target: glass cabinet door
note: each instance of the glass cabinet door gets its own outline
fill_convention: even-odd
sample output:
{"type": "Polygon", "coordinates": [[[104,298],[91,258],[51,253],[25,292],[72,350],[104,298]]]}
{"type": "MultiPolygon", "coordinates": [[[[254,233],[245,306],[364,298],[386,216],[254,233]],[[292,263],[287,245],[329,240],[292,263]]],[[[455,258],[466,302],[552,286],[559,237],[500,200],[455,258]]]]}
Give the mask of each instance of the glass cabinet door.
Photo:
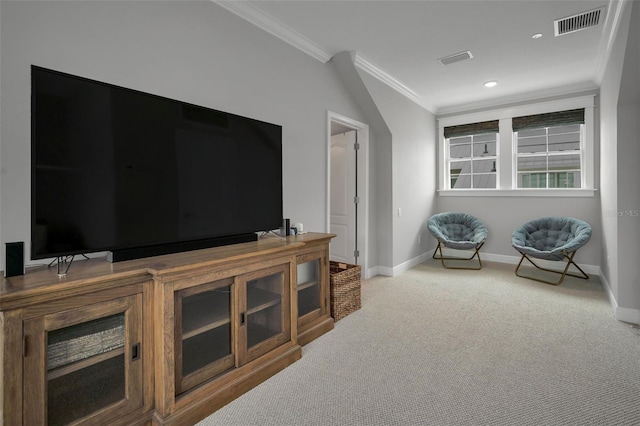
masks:
{"type": "Polygon", "coordinates": [[[297,269],[296,284],[298,308],[298,323],[299,331],[314,321],[327,314],[327,299],[325,283],[327,279],[326,274],[326,262],[325,251],[319,251],[306,254],[297,257],[297,269]]]}
{"type": "Polygon", "coordinates": [[[246,339],[246,362],[276,347],[290,339],[289,265],[285,264],[244,275],[245,291],[246,296],[244,309],[240,315],[240,326],[244,328],[246,339]]]}
{"type": "Polygon", "coordinates": [[[297,284],[298,306],[298,317],[301,318],[320,309],[321,305],[320,278],[320,259],[313,259],[297,265],[297,284]]]}
{"type": "Polygon", "coordinates": [[[176,314],[176,341],[175,345],[176,361],[175,369],[176,373],[176,394],[179,394],[223,372],[235,367],[233,348],[231,313],[233,284],[233,278],[227,279],[201,285],[176,292],[175,308],[176,314]]]}
{"type": "Polygon", "coordinates": [[[25,335],[27,339],[27,353],[25,357],[25,378],[26,395],[33,396],[33,400],[25,401],[24,417],[26,424],[64,425],[77,422],[100,423],[142,406],[142,376],[140,315],[142,307],[141,295],[130,296],[25,321],[25,335]]]}

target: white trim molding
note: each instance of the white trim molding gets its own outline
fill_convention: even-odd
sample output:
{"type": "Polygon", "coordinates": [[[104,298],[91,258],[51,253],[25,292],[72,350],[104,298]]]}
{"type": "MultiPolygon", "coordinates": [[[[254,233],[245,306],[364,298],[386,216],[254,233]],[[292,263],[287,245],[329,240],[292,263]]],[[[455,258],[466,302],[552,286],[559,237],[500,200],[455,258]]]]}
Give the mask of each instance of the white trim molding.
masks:
{"type": "Polygon", "coordinates": [[[330,224],[331,209],[330,200],[331,176],[331,157],[330,153],[331,143],[331,123],[334,122],[350,128],[357,132],[359,148],[357,158],[357,180],[359,203],[362,207],[357,209],[357,237],[356,246],[361,253],[359,263],[362,267],[362,271],[365,272],[365,277],[369,274],[368,270],[369,260],[368,238],[369,232],[369,133],[369,125],[340,114],[327,110],[327,140],[326,153],[327,157],[326,182],[327,187],[326,196],[326,229],[329,233],[331,229],[330,224]]]}
{"type": "Polygon", "coordinates": [[[483,189],[465,190],[461,189],[445,190],[437,190],[439,196],[454,197],[542,197],[585,197],[587,198],[595,196],[596,189],[575,188],[577,189],[564,189],[561,188],[557,189],[483,189]]]}
{"type": "MultiPolygon", "coordinates": [[[[332,58],[333,54],[295,30],[272,16],[256,5],[247,1],[231,0],[210,0],[214,3],[294,47],[322,63],[326,63],[332,58]]],[[[355,53],[354,65],[372,76],[415,103],[432,112],[434,106],[425,104],[425,100],[414,91],[394,77],[362,57],[362,55],[355,53]]]]}
{"type": "Polygon", "coordinates": [[[212,0],[213,2],[283,41],[289,44],[310,56],[319,61],[326,64],[333,56],[321,47],[292,28],[279,21],[260,8],[251,3],[245,1],[221,0],[212,0]]]}
{"type": "Polygon", "coordinates": [[[400,275],[405,272],[414,267],[424,262],[432,256],[428,251],[424,253],[411,259],[396,266],[392,268],[391,273],[393,277],[400,275]]]}
{"type": "Polygon", "coordinates": [[[594,116],[595,100],[595,94],[578,94],[561,99],[545,100],[530,103],[515,105],[509,105],[493,109],[446,116],[438,118],[438,161],[437,166],[438,196],[462,196],[555,197],[593,197],[596,190],[594,177],[596,173],[594,156],[595,144],[595,120],[594,116]],[[561,189],[527,189],[517,188],[516,175],[514,165],[516,160],[514,134],[511,123],[513,117],[532,115],[560,111],[569,110],[583,108],[585,112],[585,119],[582,151],[582,177],[581,188],[561,189]],[[444,127],[487,121],[499,119],[499,152],[497,160],[499,180],[495,189],[472,189],[468,190],[450,189],[448,181],[446,142],[444,135],[444,127]]]}
{"type": "MultiPolygon", "coordinates": [[[[599,87],[602,82],[606,69],[608,63],[613,49],[615,38],[619,30],[622,16],[625,9],[630,8],[632,1],[628,0],[620,0],[618,1],[610,1],[607,10],[607,15],[604,30],[604,34],[608,34],[608,37],[602,37],[600,45],[598,49],[598,53],[596,61],[596,76],[595,81],[599,87]]],[[[625,13],[631,13],[627,9],[625,13]]]]}
{"type": "Polygon", "coordinates": [[[362,55],[355,51],[354,60],[355,66],[395,90],[399,93],[421,106],[428,109],[423,103],[424,101],[422,97],[403,83],[388,73],[384,71],[367,60],[362,55]]]}
{"type": "Polygon", "coordinates": [[[636,309],[623,308],[619,307],[610,285],[605,275],[601,273],[599,274],[602,284],[603,288],[607,296],[615,318],[617,320],[634,324],[640,325],[640,310],[636,309]]]}
{"type": "MultiPolygon", "coordinates": [[[[521,256],[505,255],[486,253],[482,253],[482,259],[489,262],[493,262],[516,265],[520,262],[521,256]]],[[[541,259],[535,259],[536,263],[543,268],[557,270],[560,265],[564,266],[566,264],[556,261],[549,261],[541,259]]],[[[600,267],[596,265],[578,264],[587,274],[594,275],[600,275],[600,267]]],[[[523,263],[524,266],[530,266],[532,265],[523,263]]]]}

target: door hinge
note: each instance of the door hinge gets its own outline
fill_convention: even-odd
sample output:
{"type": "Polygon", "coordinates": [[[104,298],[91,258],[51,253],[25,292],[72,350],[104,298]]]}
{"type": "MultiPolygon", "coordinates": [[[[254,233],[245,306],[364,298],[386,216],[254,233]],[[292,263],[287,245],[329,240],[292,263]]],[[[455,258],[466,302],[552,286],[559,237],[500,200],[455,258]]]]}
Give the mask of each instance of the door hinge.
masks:
{"type": "Polygon", "coordinates": [[[359,250],[356,249],[354,252],[354,257],[357,257],[355,258],[359,257],[359,250]]]}
{"type": "Polygon", "coordinates": [[[357,141],[355,144],[354,142],[354,150],[356,150],[356,151],[360,149],[360,145],[357,141]]]}
{"type": "Polygon", "coordinates": [[[359,202],[359,198],[360,197],[356,196],[354,198],[354,204],[358,204],[359,202]]]}

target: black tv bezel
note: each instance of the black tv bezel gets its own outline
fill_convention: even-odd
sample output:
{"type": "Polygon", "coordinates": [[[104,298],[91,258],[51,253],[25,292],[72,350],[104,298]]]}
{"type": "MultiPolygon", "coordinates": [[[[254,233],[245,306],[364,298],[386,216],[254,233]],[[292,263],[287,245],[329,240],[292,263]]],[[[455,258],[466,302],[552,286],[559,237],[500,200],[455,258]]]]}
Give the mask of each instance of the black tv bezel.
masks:
{"type": "Polygon", "coordinates": [[[30,161],[31,171],[30,242],[30,255],[32,260],[56,258],[102,252],[107,252],[107,261],[116,262],[154,256],[228,245],[258,240],[258,233],[271,231],[280,227],[282,222],[283,213],[282,126],[280,125],[187,102],[172,98],[72,74],[32,64],[30,77],[31,87],[31,150],[30,161]],[[149,97],[182,104],[186,106],[207,110],[280,128],[280,138],[279,142],[280,156],[279,166],[280,174],[280,190],[277,194],[280,208],[279,221],[267,229],[257,229],[247,233],[210,236],[188,240],[167,241],[155,244],[109,246],[98,248],[92,248],[88,251],[84,250],[69,250],[36,255],[34,242],[36,225],[35,205],[36,207],[36,169],[35,165],[36,139],[36,85],[34,71],[50,73],[90,83],[135,93],[149,97]]]}

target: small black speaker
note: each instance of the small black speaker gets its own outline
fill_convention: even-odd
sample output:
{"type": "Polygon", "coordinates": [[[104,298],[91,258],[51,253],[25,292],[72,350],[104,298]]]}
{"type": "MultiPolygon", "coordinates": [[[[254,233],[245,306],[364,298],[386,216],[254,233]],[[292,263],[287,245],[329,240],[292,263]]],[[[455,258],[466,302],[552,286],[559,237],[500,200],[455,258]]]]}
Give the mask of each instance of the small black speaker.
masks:
{"type": "Polygon", "coordinates": [[[14,242],[10,243],[6,243],[5,258],[5,277],[8,277],[22,275],[24,274],[24,242],[14,242]]]}

